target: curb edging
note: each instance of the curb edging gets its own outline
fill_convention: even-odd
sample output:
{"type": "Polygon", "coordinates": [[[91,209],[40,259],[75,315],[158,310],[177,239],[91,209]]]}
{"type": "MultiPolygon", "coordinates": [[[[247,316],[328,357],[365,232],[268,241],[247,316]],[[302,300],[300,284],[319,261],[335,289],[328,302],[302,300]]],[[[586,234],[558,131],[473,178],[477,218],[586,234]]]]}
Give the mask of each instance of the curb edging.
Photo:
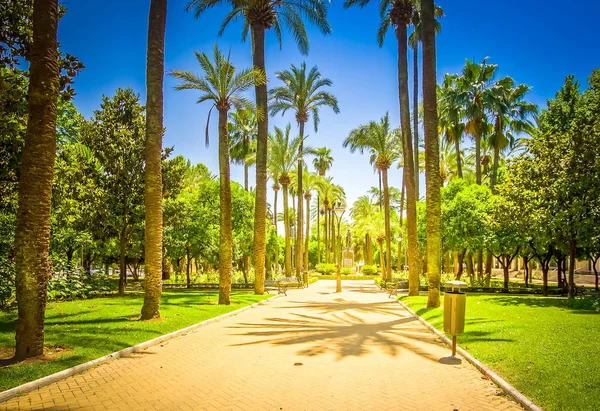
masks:
{"type": "Polygon", "coordinates": [[[141,343],[128,347],[104,356],[49,375],[7,390],[0,392],[0,403],[5,402],[19,395],[25,394],[53,383],[83,372],[91,368],[128,355],[132,353],[139,352],[151,347],[172,339],[186,334],[197,329],[213,323],[221,321],[280,297],[281,293],[258,302],[201,322],[186,327],[141,343]]]}
{"type": "MultiPolygon", "coordinates": [[[[543,409],[538,406],[531,400],[484,364],[475,358],[461,347],[457,346],[457,351],[459,354],[504,391],[509,396],[522,406],[526,411],[543,411],[543,409]]],[[[440,338],[446,345],[451,346],[452,342],[448,337],[436,328],[401,301],[397,300],[400,305],[434,334],[440,338]]]]}

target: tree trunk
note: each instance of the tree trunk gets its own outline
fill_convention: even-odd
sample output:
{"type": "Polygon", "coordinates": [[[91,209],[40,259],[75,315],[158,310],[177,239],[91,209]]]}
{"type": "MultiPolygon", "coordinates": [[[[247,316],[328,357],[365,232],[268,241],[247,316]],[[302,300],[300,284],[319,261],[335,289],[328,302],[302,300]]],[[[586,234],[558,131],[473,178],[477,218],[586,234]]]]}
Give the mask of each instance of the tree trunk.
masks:
{"type": "Polygon", "coordinates": [[[249,191],[249,186],[248,179],[249,167],[245,160],[244,162],[244,187],[246,191],[249,191]]]}
{"type": "Polygon", "coordinates": [[[125,296],[126,273],[125,254],[127,242],[127,236],[126,238],[125,228],[122,228],[119,240],[119,271],[120,269],[119,278],[119,285],[118,292],[120,296],[125,296]]]}
{"type": "Polygon", "coordinates": [[[326,207],[325,206],[324,219],[324,240],[325,260],[325,264],[329,264],[328,240],[329,237],[328,212],[328,211],[326,207]]]}
{"type": "Polygon", "coordinates": [[[399,228],[400,236],[398,254],[398,270],[403,272],[403,268],[401,264],[402,245],[403,233],[403,224],[404,204],[405,192],[406,186],[403,178],[401,192],[400,206],[399,215],[399,228]]]}
{"type": "Polygon", "coordinates": [[[277,242],[274,255],[275,265],[275,271],[277,276],[279,273],[279,246],[277,222],[277,213],[278,193],[279,189],[278,185],[276,190],[274,187],[274,211],[273,220],[276,234],[277,238],[277,242]]]}
{"type": "Polygon", "coordinates": [[[474,269],[473,258],[472,254],[468,254],[470,255],[467,255],[467,273],[472,279],[474,276],[474,269]]]}
{"type": "Polygon", "coordinates": [[[568,280],[568,298],[574,298],[575,294],[575,289],[574,274],[576,262],[576,244],[574,240],[569,241],[569,257],[568,280]]]}
{"type": "Polygon", "coordinates": [[[595,277],[595,291],[599,291],[599,276],[598,271],[596,265],[598,258],[593,258],[592,261],[592,267],[595,277]]]}
{"type": "Polygon", "coordinates": [[[321,262],[320,245],[321,247],[320,228],[320,198],[318,192],[317,195],[317,264],[320,264],[321,262]]]}
{"type": "Polygon", "coordinates": [[[426,173],[427,257],[428,282],[429,286],[427,307],[439,307],[440,303],[442,236],[441,213],[441,191],[442,183],[440,174],[438,124],[436,80],[436,59],[435,36],[434,5],[433,0],[421,0],[421,15],[423,51],[423,87],[424,117],[426,173]]]}
{"type": "Polygon", "coordinates": [[[309,265],[309,251],[310,229],[310,201],[311,197],[310,196],[305,196],[306,204],[306,227],[304,255],[304,268],[308,271],[309,265]]]}
{"type": "Polygon", "coordinates": [[[385,257],[386,264],[385,277],[386,281],[391,281],[392,277],[391,268],[391,245],[392,241],[391,236],[390,209],[389,189],[388,180],[388,170],[385,168],[381,170],[383,183],[384,197],[384,219],[385,223],[386,245],[386,253],[385,257]]]}
{"type": "Polygon", "coordinates": [[[191,280],[190,276],[191,266],[191,262],[190,249],[189,247],[190,246],[186,247],[186,278],[187,288],[190,288],[191,280]]]}
{"type": "Polygon", "coordinates": [[[466,253],[466,249],[465,249],[460,253],[458,253],[458,269],[456,275],[456,280],[460,280],[463,272],[463,265],[464,257],[466,253]]]}
{"type": "Polygon", "coordinates": [[[410,121],[410,113],[408,89],[407,46],[407,31],[406,26],[396,27],[396,34],[398,45],[398,82],[402,138],[404,166],[403,174],[406,187],[407,199],[407,232],[408,248],[409,282],[409,296],[419,295],[419,259],[417,225],[416,202],[417,202],[415,180],[414,181],[415,172],[410,121]]]}
{"type": "Polygon", "coordinates": [[[144,196],[145,218],[145,272],[144,301],[141,313],[141,319],[146,320],[160,317],[159,307],[162,290],[162,247],[162,174],[161,170],[162,154],[163,118],[164,49],[167,5],[167,0],[151,0],[150,5],[147,50],[147,84],[145,162],[144,175],[145,179],[144,196]]]}
{"type": "Polygon", "coordinates": [[[462,170],[462,164],[460,146],[460,136],[457,136],[455,140],[455,149],[457,165],[457,175],[460,179],[461,178],[463,177],[462,170]]]}
{"type": "Polygon", "coordinates": [[[502,263],[503,271],[503,292],[508,293],[509,283],[509,270],[511,261],[510,261],[508,257],[504,256],[503,255],[504,262],[502,263]]]}
{"type": "Polygon", "coordinates": [[[303,238],[304,234],[303,229],[304,224],[303,209],[303,154],[304,122],[299,122],[299,135],[300,139],[299,154],[297,170],[297,190],[298,194],[297,205],[297,219],[296,242],[296,278],[300,281],[302,278],[304,258],[303,247],[303,238]]]}
{"type": "Polygon", "coordinates": [[[16,297],[18,308],[18,315],[15,340],[16,346],[14,358],[19,360],[43,354],[44,340],[44,325],[47,296],[47,286],[51,273],[51,268],[48,259],[50,236],[51,193],[56,149],[56,132],[57,104],[59,89],[59,59],[57,33],[59,9],[57,0],[36,0],[33,5],[33,42],[30,49],[30,80],[28,92],[28,111],[29,115],[20,171],[17,215],[15,237],[16,297]]]}
{"type": "Polygon", "coordinates": [[[418,58],[419,40],[417,40],[413,48],[413,132],[414,136],[413,143],[413,154],[414,160],[413,160],[415,172],[414,178],[415,180],[415,191],[417,202],[420,197],[419,164],[419,132],[418,127],[419,121],[418,116],[419,94],[418,85],[419,87],[419,69],[418,58]]]}
{"type": "Polygon", "coordinates": [[[481,166],[481,121],[479,118],[476,122],[476,130],[474,138],[475,140],[475,159],[476,165],[475,163],[476,177],[476,183],[480,185],[482,183],[481,166]]]}
{"type": "Polygon", "coordinates": [[[562,276],[563,264],[563,258],[562,253],[558,252],[556,259],[557,259],[557,284],[559,288],[563,287],[563,281],[562,283],[563,274],[562,276]]]}
{"type": "Polygon", "coordinates": [[[500,151],[498,144],[494,144],[494,151],[493,166],[491,179],[490,183],[490,187],[492,191],[494,191],[497,181],[497,174],[499,165],[499,161],[500,151]]]}
{"type": "Polygon", "coordinates": [[[524,279],[525,287],[528,287],[529,283],[529,277],[530,273],[529,268],[529,258],[530,257],[527,256],[523,257],[524,261],[524,279]]]}
{"type": "MultiPolygon", "coordinates": [[[[255,276],[255,294],[264,295],[266,240],[267,187],[267,155],[268,133],[268,107],[267,84],[255,85],[256,109],[264,114],[257,119],[257,136],[255,214],[254,219],[254,244],[253,248],[255,276]]],[[[265,26],[259,22],[251,24],[253,63],[254,67],[259,69],[266,73],[265,60],[265,26]]]]}
{"type": "Polygon", "coordinates": [[[382,279],[383,277],[384,281],[388,281],[387,276],[385,273],[387,272],[387,266],[386,268],[384,257],[383,242],[378,242],[379,246],[380,258],[380,263],[382,275],[382,279]]]}
{"type": "Polygon", "coordinates": [[[483,251],[481,248],[477,253],[477,277],[479,280],[483,280],[484,276],[483,269],[483,251]]]}
{"type": "Polygon", "coordinates": [[[232,206],[230,178],[229,140],[228,133],[228,108],[219,108],[219,160],[220,182],[220,233],[219,256],[219,304],[229,305],[232,279],[232,249],[233,245],[232,224],[232,206]]]}
{"type": "Polygon", "coordinates": [[[486,256],[485,271],[486,277],[491,275],[492,271],[493,258],[492,254],[488,252],[486,256]]]}
{"type": "Polygon", "coordinates": [[[162,280],[169,280],[171,275],[171,268],[172,270],[170,259],[167,257],[165,252],[163,252],[162,273],[162,280]]]}
{"type": "Polygon", "coordinates": [[[290,233],[289,215],[288,206],[288,188],[287,184],[282,184],[283,188],[284,217],[285,237],[285,268],[284,270],[286,278],[291,276],[291,256],[290,233]]]}

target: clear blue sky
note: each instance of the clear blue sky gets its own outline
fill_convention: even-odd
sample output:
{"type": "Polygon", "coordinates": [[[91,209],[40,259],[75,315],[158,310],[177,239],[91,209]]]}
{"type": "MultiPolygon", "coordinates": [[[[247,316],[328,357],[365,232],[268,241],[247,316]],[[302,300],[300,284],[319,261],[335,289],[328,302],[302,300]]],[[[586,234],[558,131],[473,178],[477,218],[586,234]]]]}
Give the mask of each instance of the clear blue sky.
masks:
{"type": "MultiPolygon", "coordinates": [[[[542,106],[556,92],[568,74],[575,74],[582,84],[593,68],[600,67],[600,32],[596,27],[600,6],[595,0],[573,0],[566,4],[557,0],[547,0],[544,4],[514,0],[495,1],[439,0],[446,13],[441,34],[437,37],[438,75],[459,72],[466,57],[479,61],[486,56],[499,66],[501,76],[511,75],[516,81],[534,86],[529,99],[542,106]]],[[[307,26],[311,48],[308,57],[300,54],[291,36],[285,34],[281,51],[272,33],[267,35],[266,62],[270,85],[278,84],[274,72],[305,61],[310,66],[317,64],[322,74],[334,81],[331,90],[339,99],[341,113],[337,116],[327,109],[321,111],[321,123],[318,133],[309,128],[308,145],[332,147],[335,160],[331,174],[345,189],[350,203],[378,183],[366,156],[352,155],[341,147],[350,130],[363,123],[378,119],[389,111],[395,127],[399,124],[396,67],[396,46],[394,38],[389,34],[382,49],[375,42],[379,20],[376,3],[364,9],[344,10],[339,0],[330,3],[329,18],[333,33],[325,37],[312,27],[307,26]]],[[[112,95],[118,87],[131,87],[145,99],[145,57],[149,0],[104,0],[101,7],[91,1],[69,1],[67,16],[60,22],[59,39],[63,50],[79,57],[87,67],[76,80],[76,106],[88,118],[99,105],[102,94],[112,95]]],[[[239,67],[251,65],[250,43],[241,43],[241,24],[232,24],[220,39],[216,35],[227,9],[218,7],[197,20],[184,10],[188,0],[169,0],[166,46],[166,68],[199,71],[193,51],[210,52],[216,41],[222,49],[231,50],[232,61],[239,67]]],[[[193,91],[174,92],[174,79],[167,77],[165,83],[165,146],[175,146],[175,154],[182,154],[193,162],[203,162],[216,173],[218,169],[217,156],[216,121],[211,124],[212,145],[208,149],[204,147],[204,129],[210,103],[195,104],[197,96],[193,91]]],[[[294,120],[291,114],[270,120],[270,127],[283,125],[294,120]]],[[[390,184],[400,186],[400,171],[392,170],[390,184]]],[[[242,182],[242,168],[233,166],[232,177],[242,182]]]]}

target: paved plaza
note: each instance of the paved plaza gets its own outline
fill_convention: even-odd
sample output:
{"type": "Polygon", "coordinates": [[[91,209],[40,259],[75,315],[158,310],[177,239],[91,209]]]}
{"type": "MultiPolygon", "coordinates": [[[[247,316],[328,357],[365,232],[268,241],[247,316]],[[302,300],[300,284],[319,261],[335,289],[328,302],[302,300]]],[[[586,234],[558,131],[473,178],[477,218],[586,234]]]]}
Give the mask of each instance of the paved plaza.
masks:
{"type": "Polygon", "coordinates": [[[441,410],[506,410],[521,409],[465,360],[460,363],[449,358],[449,349],[399,305],[370,282],[345,281],[343,293],[336,295],[334,281],[320,281],[303,290],[290,290],[287,297],[279,298],[123,359],[116,360],[0,404],[0,409],[99,410],[441,410]]]}

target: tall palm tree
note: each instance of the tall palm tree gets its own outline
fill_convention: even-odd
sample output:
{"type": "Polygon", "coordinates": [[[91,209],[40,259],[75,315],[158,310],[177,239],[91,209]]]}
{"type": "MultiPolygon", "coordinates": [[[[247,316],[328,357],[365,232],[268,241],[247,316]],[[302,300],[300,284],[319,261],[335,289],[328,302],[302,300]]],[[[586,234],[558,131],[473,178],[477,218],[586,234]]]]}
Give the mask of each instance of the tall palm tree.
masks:
{"type": "MultiPolygon", "coordinates": [[[[321,147],[316,149],[314,153],[313,164],[319,175],[319,176],[324,177],[326,173],[331,167],[334,159],[331,153],[331,149],[325,147],[321,147]]],[[[321,238],[320,237],[320,226],[321,204],[320,198],[319,191],[317,191],[317,258],[317,263],[320,263],[321,254],[320,251],[321,238]]]]}
{"type": "MultiPolygon", "coordinates": [[[[377,35],[379,47],[383,45],[386,34],[390,27],[394,27],[398,50],[398,86],[402,139],[402,149],[404,161],[403,171],[407,197],[407,227],[409,270],[409,295],[418,295],[419,285],[419,260],[416,205],[417,199],[415,176],[416,165],[413,150],[413,142],[410,124],[410,113],[408,85],[408,36],[407,31],[413,15],[413,3],[409,0],[379,0],[380,15],[382,20],[377,35]]],[[[355,5],[363,7],[368,4],[370,0],[346,0],[344,7],[355,5]]]]}
{"type": "Polygon", "coordinates": [[[248,171],[249,167],[255,159],[257,124],[256,113],[252,107],[248,107],[229,114],[229,123],[228,127],[230,134],[230,151],[232,162],[244,165],[244,187],[247,192],[249,190],[248,175],[248,171]]]}
{"type": "MultiPolygon", "coordinates": [[[[265,34],[267,30],[273,29],[281,48],[282,41],[281,30],[284,26],[290,31],[298,46],[301,53],[307,55],[309,48],[307,36],[303,18],[315,25],[324,34],[329,34],[331,29],[327,20],[327,3],[323,0],[291,0],[287,1],[255,0],[237,0],[232,2],[224,0],[192,0],[187,7],[188,11],[194,9],[197,18],[210,8],[224,4],[233,7],[226,17],[219,32],[220,36],[229,24],[242,16],[243,24],[242,39],[246,39],[249,31],[251,32],[253,65],[266,74],[265,55],[265,34]]],[[[256,163],[256,189],[254,231],[255,294],[264,294],[266,238],[267,184],[268,106],[267,85],[256,85],[255,91],[257,112],[265,114],[258,118],[257,150],[256,163]]]]}
{"type": "Polygon", "coordinates": [[[371,122],[352,131],[347,139],[344,141],[343,146],[349,148],[351,152],[359,151],[362,155],[367,150],[370,154],[370,161],[381,174],[383,187],[384,197],[385,237],[386,243],[386,265],[385,278],[391,281],[391,234],[390,211],[390,199],[388,177],[388,170],[393,163],[400,157],[400,149],[399,136],[396,130],[392,129],[389,122],[389,113],[388,113],[378,122],[371,122]]]}
{"type": "MultiPolygon", "coordinates": [[[[317,66],[313,66],[309,71],[304,61],[299,68],[292,64],[290,69],[275,73],[276,77],[284,82],[284,86],[276,87],[269,92],[271,99],[270,111],[273,116],[279,113],[284,115],[288,110],[294,112],[295,118],[299,128],[299,136],[302,142],[305,135],[304,131],[306,123],[312,114],[314,131],[317,132],[320,120],[319,111],[321,107],[330,107],[337,114],[339,110],[337,99],[323,88],[332,86],[331,80],[322,77],[317,66]]],[[[304,217],[302,203],[303,183],[302,179],[303,159],[301,155],[298,160],[297,175],[297,183],[298,201],[297,213],[296,266],[296,274],[299,278],[303,269],[303,233],[301,229],[304,217]]],[[[302,145],[298,149],[303,152],[302,145]]]]}
{"type": "Polygon", "coordinates": [[[439,307],[440,301],[442,242],[441,207],[441,189],[442,185],[439,159],[440,155],[438,129],[438,124],[436,74],[436,56],[435,37],[436,33],[435,18],[435,8],[433,0],[421,0],[421,14],[423,53],[423,94],[426,174],[427,260],[428,290],[428,307],[439,307]]]}
{"type": "Polygon", "coordinates": [[[457,176],[463,178],[462,167],[462,158],[460,146],[465,129],[464,119],[466,115],[464,107],[459,99],[460,93],[457,84],[458,75],[452,75],[446,74],[442,84],[438,89],[438,93],[439,129],[444,137],[447,146],[453,144],[455,149],[455,153],[457,176]]]}
{"type": "MultiPolygon", "coordinates": [[[[419,118],[419,66],[418,62],[419,56],[419,45],[422,40],[421,0],[413,0],[412,3],[413,8],[412,13],[411,22],[413,30],[409,37],[409,43],[413,51],[413,113],[414,153],[416,197],[419,198],[419,134],[418,128],[419,118]]],[[[442,7],[435,5],[435,17],[440,18],[445,16],[442,7]]],[[[436,18],[435,23],[436,34],[441,31],[441,23],[436,18]]]]}
{"type": "Polygon", "coordinates": [[[36,0],[33,4],[32,22],[33,26],[33,40],[30,50],[30,79],[28,95],[28,113],[27,130],[20,171],[15,239],[16,295],[18,314],[15,339],[16,343],[15,361],[44,354],[44,322],[47,297],[47,286],[51,273],[48,258],[49,251],[51,196],[56,148],[56,134],[57,104],[59,93],[59,57],[57,35],[59,8],[57,0],[36,0]]]}
{"type": "MultiPolygon", "coordinates": [[[[303,183],[303,189],[304,193],[303,196],[306,203],[306,214],[305,231],[303,252],[304,264],[305,269],[308,270],[309,252],[310,228],[311,213],[310,204],[312,197],[312,193],[317,190],[321,178],[318,174],[309,172],[309,170],[305,167],[303,171],[303,175],[302,179],[303,183]]],[[[294,173],[294,180],[298,181],[297,173],[294,173]]],[[[308,281],[306,277],[304,281],[308,281]]]]}
{"type": "Polygon", "coordinates": [[[460,93],[458,98],[464,107],[467,120],[465,127],[465,131],[473,137],[475,141],[475,164],[476,180],[477,184],[481,184],[482,180],[481,165],[481,140],[484,133],[485,125],[487,118],[487,113],[494,104],[493,81],[497,71],[497,65],[487,63],[488,58],[486,57],[481,64],[477,64],[467,59],[464,67],[463,67],[461,76],[456,79],[460,93]]]}
{"type": "MultiPolygon", "coordinates": [[[[220,208],[219,278],[219,304],[230,304],[231,279],[232,275],[232,248],[233,244],[232,229],[232,205],[231,201],[229,144],[228,123],[228,112],[232,106],[238,110],[250,106],[250,102],[241,95],[256,84],[266,83],[265,75],[260,69],[254,68],[241,69],[236,74],[236,69],[215,44],[212,62],[205,53],[195,52],[197,60],[203,70],[203,76],[199,77],[188,71],[178,70],[170,73],[183,82],[176,86],[176,90],[197,90],[201,92],[198,103],[210,101],[219,113],[218,123],[219,137],[220,208]]],[[[210,113],[207,121],[206,138],[208,144],[208,124],[210,113]]]]}
{"type": "Polygon", "coordinates": [[[162,169],[163,102],[164,60],[164,49],[167,6],[167,0],[151,0],[149,16],[147,51],[147,67],[146,138],[144,175],[145,179],[144,196],[145,218],[145,271],[144,302],[141,312],[141,319],[145,320],[160,317],[159,307],[162,288],[163,245],[162,240],[163,233],[162,224],[162,169]]]}
{"type": "Polygon", "coordinates": [[[538,113],[538,109],[537,105],[524,101],[525,95],[531,90],[530,86],[523,84],[515,85],[514,80],[510,77],[505,77],[497,82],[492,90],[493,100],[492,112],[494,125],[494,131],[490,135],[490,142],[494,149],[492,175],[490,181],[490,186],[493,191],[496,184],[500,153],[506,149],[514,147],[516,140],[516,135],[520,133],[526,133],[531,134],[535,126],[530,119],[538,113]]]}
{"type": "Polygon", "coordinates": [[[271,171],[271,175],[277,175],[279,184],[281,185],[283,192],[283,209],[285,236],[285,273],[286,277],[291,276],[291,255],[290,232],[289,209],[288,205],[289,195],[289,188],[292,181],[292,175],[294,171],[294,167],[300,155],[299,147],[303,145],[299,136],[295,137],[290,137],[291,126],[289,123],[284,131],[275,126],[275,133],[269,135],[270,154],[268,167],[271,171]]]}

